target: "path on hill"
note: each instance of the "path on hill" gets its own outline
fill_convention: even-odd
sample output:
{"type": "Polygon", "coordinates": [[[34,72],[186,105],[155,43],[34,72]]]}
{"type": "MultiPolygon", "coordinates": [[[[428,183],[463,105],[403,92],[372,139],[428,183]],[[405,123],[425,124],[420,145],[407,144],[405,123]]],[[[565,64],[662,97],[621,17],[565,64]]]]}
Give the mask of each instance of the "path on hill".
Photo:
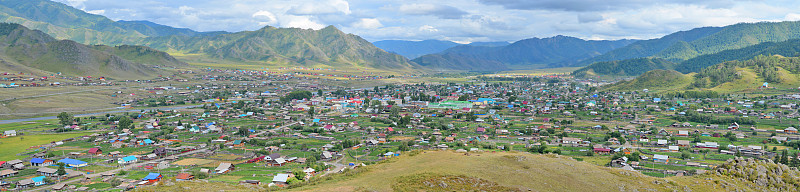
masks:
{"type": "MultiPolygon", "coordinates": [[[[67,181],[61,182],[60,183],[68,184],[77,182],[83,180],[83,178],[94,178],[102,176],[103,174],[110,173],[114,173],[115,175],[120,171],[125,170],[129,170],[132,168],[146,165],[147,164],[154,163],[162,160],[160,159],[155,159],[149,161],[137,163],[129,165],[115,169],[103,172],[95,173],[87,175],[83,177],[79,177],[75,179],[67,181]]],[[[174,156],[183,156],[207,151],[207,149],[200,149],[192,151],[189,152],[176,155],[174,156]]],[[[26,190],[31,192],[35,191],[39,191],[48,190],[52,189],[52,185],[47,185],[47,186],[32,190],[26,190]]],[[[57,184],[59,183],[54,183],[54,185],[57,184]]],[[[114,188],[118,186],[113,186],[114,188]]]]}

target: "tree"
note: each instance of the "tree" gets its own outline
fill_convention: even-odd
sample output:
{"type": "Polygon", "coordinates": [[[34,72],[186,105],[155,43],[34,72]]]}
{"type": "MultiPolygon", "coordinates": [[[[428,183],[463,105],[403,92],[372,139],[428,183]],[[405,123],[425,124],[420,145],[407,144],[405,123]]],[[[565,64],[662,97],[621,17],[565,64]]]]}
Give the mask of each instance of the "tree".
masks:
{"type": "Polygon", "coordinates": [[[63,163],[58,163],[58,167],[59,166],[57,171],[56,172],[57,175],[61,176],[66,175],[65,166],[65,164],[63,163]]]}
{"type": "Polygon", "coordinates": [[[304,180],[306,175],[306,173],[302,170],[294,170],[293,173],[295,177],[293,177],[299,180],[304,180]]]}
{"type": "Polygon", "coordinates": [[[73,115],[66,112],[62,112],[57,116],[59,120],[61,125],[64,126],[68,126],[72,124],[74,119],[74,117],[73,115]]]}
{"type": "Polygon", "coordinates": [[[120,129],[133,129],[133,121],[126,116],[124,116],[119,119],[119,120],[117,128],[120,129]]]}
{"type": "Polygon", "coordinates": [[[315,113],[315,109],[313,106],[309,108],[308,113],[309,115],[313,117],[315,113]]]}

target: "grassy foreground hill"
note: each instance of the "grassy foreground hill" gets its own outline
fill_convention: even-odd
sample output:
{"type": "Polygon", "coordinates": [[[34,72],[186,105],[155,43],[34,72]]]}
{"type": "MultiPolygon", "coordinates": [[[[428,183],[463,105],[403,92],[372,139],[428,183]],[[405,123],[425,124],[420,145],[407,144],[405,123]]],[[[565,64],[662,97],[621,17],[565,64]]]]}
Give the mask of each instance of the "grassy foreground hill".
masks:
{"type": "MultiPolygon", "coordinates": [[[[289,189],[291,191],[738,191],[756,191],[769,189],[770,177],[763,186],[747,181],[751,178],[741,179],[737,174],[748,170],[725,169],[721,174],[712,173],[688,177],[655,178],[640,173],[613,168],[601,167],[585,162],[580,162],[564,156],[531,154],[518,152],[474,153],[467,155],[450,151],[426,151],[415,155],[409,154],[394,158],[385,162],[348,171],[344,173],[320,178],[308,184],[289,189]]],[[[211,191],[265,191],[270,189],[265,186],[235,185],[201,182],[181,182],[150,187],[140,187],[137,191],[194,191],[198,190],[211,191]]],[[[761,165],[761,171],[772,173],[778,171],[789,175],[788,179],[781,180],[785,183],[796,181],[797,170],[786,170],[767,162],[753,162],[749,164],[755,168],[761,165]]],[[[796,187],[786,191],[797,191],[796,187]]],[[[754,176],[753,180],[764,179],[754,176]]]]}

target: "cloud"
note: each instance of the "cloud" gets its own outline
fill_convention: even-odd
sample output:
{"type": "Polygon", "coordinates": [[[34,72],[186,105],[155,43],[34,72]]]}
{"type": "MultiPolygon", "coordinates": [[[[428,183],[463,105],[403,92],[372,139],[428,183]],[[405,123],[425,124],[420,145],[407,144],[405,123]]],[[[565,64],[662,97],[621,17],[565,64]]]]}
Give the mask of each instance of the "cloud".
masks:
{"type": "Polygon", "coordinates": [[[285,27],[296,28],[307,29],[311,29],[318,30],[323,28],[326,27],[325,25],[312,21],[310,16],[287,16],[287,17],[286,21],[281,21],[281,25],[285,27]]]}
{"type": "Polygon", "coordinates": [[[300,5],[294,6],[286,12],[295,15],[314,15],[335,14],[340,13],[347,14],[351,14],[349,3],[343,0],[330,0],[323,3],[314,2],[304,3],[300,5]]]}
{"type": "Polygon", "coordinates": [[[461,18],[468,13],[457,8],[451,6],[434,4],[404,4],[399,7],[399,12],[410,15],[428,15],[435,16],[442,19],[457,19],[461,18]]]}
{"type": "Polygon", "coordinates": [[[438,32],[439,30],[432,26],[428,25],[424,25],[420,27],[419,26],[418,30],[424,32],[438,32]]]}
{"type": "Polygon", "coordinates": [[[595,13],[581,13],[576,17],[578,17],[578,21],[581,23],[587,23],[596,22],[604,20],[604,18],[601,14],[595,13]]]}
{"type": "Polygon", "coordinates": [[[276,23],[278,21],[275,15],[269,11],[261,10],[251,15],[253,16],[250,16],[255,19],[259,22],[259,25],[272,25],[276,23]]]}
{"type": "Polygon", "coordinates": [[[714,8],[723,7],[729,7],[733,5],[732,1],[718,0],[681,0],[663,1],[641,0],[478,0],[482,3],[489,5],[499,5],[508,9],[527,10],[541,10],[562,11],[581,12],[615,10],[626,10],[635,9],[662,4],[692,4],[703,5],[714,8]]]}
{"type": "Polygon", "coordinates": [[[365,29],[374,29],[378,28],[383,27],[383,25],[378,19],[372,18],[363,18],[357,21],[358,22],[353,23],[353,27],[365,29]]]}
{"type": "Polygon", "coordinates": [[[105,13],[105,10],[92,10],[90,11],[85,11],[88,13],[92,14],[101,15],[105,13]]]}

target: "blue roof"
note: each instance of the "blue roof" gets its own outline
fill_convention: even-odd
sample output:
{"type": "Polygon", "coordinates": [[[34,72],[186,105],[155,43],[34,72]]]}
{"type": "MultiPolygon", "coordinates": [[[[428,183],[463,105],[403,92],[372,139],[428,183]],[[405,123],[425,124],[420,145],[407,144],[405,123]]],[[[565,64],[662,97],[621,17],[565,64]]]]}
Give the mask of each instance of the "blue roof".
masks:
{"type": "Polygon", "coordinates": [[[158,178],[162,175],[159,173],[150,173],[142,180],[153,180],[160,179],[158,178]]]}
{"type": "Polygon", "coordinates": [[[30,179],[34,182],[43,182],[43,179],[46,177],[44,176],[40,176],[36,177],[30,179]]]}
{"type": "Polygon", "coordinates": [[[45,159],[37,158],[32,158],[30,161],[30,163],[35,163],[39,164],[44,163],[45,159]]]}
{"type": "Polygon", "coordinates": [[[145,143],[149,144],[153,143],[153,141],[149,139],[145,139],[144,142],[145,143]]]}
{"type": "Polygon", "coordinates": [[[123,157],[122,160],[126,162],[136,160],[138,159],[134,156],[132,154],[131,156],[123,157]]]}
{"type": "Polygon", "coordinates": [[[87,162],[82,161],[74,159],[65,158],[65,159],[60,160],[57,162],[62,163],[64,163],[68,165],[76,165],[87,164],[87,162]]]}

